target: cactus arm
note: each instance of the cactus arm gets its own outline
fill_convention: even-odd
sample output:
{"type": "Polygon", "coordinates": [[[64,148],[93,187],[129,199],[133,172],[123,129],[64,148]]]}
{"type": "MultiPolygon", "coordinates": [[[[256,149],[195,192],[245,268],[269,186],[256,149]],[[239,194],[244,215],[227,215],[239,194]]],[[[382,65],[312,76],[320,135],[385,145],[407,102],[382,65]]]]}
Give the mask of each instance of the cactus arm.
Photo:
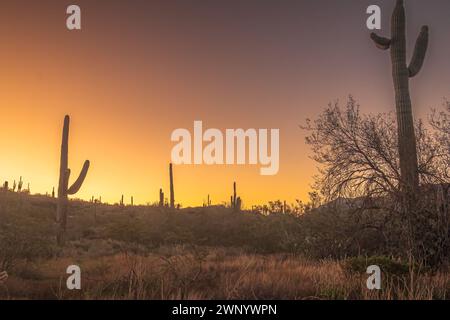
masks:
{"type": "Polygon", "coordinates": [[[410,64],[408,68],[409,73],[409,77],[411,78],[417,75],[420,71],[423,65],[425,59],[426,53],[428,46],[428,26],[423,26],[420,34],[417,40],[413,56],[410,64]]]}
{"type": "Polygon", "coordinates": [[[378,48],[382,50],[386,50],[390,48],[391,41],[390,39],[378,36],[376,33],[371,33],[370,37],[374,42],[378,48]]]}
{"type": "Polygon", "coordinates": [[[86,177],[90,164],[89,160],[86,160],[85,162],[78,178],[67,191],[67,195],[68,194],[72,195],[77,193],[81,187],[86,177]]]}

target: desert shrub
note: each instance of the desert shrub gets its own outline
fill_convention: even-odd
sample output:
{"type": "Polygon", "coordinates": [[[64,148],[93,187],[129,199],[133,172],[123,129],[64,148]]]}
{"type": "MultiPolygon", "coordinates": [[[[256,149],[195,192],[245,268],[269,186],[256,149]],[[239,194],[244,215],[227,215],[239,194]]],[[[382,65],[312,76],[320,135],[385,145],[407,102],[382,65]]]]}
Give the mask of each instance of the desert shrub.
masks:
{"type": "Polygon", "coordinates": [[[2,201],[4,201],[0,211],[0,269],[5,270],[10,270],[15,266],[18,261],[23,260],[29,261],[40,258],[47,258],[53,256],[57,250],[52,237],[54,233],[54,225],[51,216],[51,206],[43,206],[39,198],[25,198],[24,195],[11,194],[11,195],[3,195],[2,201]]]}

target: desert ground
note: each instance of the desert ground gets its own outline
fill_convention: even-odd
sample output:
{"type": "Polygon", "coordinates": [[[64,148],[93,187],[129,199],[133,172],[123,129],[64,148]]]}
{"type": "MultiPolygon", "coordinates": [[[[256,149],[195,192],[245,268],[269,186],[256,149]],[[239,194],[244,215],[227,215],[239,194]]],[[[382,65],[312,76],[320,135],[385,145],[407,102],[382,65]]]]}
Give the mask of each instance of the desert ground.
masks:
{"type": "Polygon", "coordinates": [[[8,271],[9,279],[0,286],[0,299],[299,299],[448,299],[450,292],[450,276],[446,265],[436,269],[411,264],[391,255],[373,255],[376,245],[368,245],[380,236],[369,231],[349,238],[353,228],[349,217],[331,215],[326,212],[314,211],[301,216],[285,213],[262,214],[250,211],[236,211],[222,206],[213,206],[175,210],[154,205],[142,206],[111,205],[76,200],[70,201],[67,239],[64,246],[58,246],[55,239],[56,227],[55,216],[56,200],[50,196],[31,195],[4,191],[0,196],[0,269],[8,271]],[[70,265],[79,265],[82,271],[82,289],[70,291],[66,287],[66,268],[70,265]],[[366,268],[370,264],[379,264],[383,272],[381,290],[368,290],[366,268]]]}

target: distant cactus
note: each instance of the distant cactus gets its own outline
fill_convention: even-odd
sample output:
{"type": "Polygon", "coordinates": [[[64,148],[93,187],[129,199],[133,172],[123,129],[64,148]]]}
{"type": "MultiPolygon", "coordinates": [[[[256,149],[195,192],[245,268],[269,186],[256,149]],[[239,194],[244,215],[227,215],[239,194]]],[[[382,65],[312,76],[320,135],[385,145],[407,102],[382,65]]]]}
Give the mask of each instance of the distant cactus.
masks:
{"type": "Polygon", "coordinates": [[[55,189],[53,186],[52,193],[52,198],[55,198],[55,189]]]}
{"type": "Polygon", "coordinates": [[[371,38],[380,49],[384,50],[391,49],[392,71],[395,90],[398,128],[398,144],[399,152],[402,189],[411,192],[416,192],[418,188],[419,183],[417,149],[414,128],[411,100],[409,90],[409,79],[417,75],[421,69],[424,61],[428,45],[428,26],[423,26],[417,41],[410,65],[406,65],[406,20],[403,0],[397,0],[396,6],[393,13],[391,23],[391,39],[381,37],[374,33],[371,34],[371,38]]]}
{"type": "Polygon", "coordinates": [[[237,197],[236,186],[236,182],[234,182],[233,185],[233,196],[231,198],[231,207],[235,209],[237,205],[237,197]]]}
{"type": "Polygon", "coordinates": [[[170,206],[171,208],[175,208],[175,200],[174,189],[173,172],[173,166],[171,162],[169,166],[170,185],[170,206]]]}
{"type": "Polygon", "coordinates": [[[242,202],[240,197],[237,197],[236,202],[235,209],[236,211],[240,211],[241,210],[242,202]]]}
{"type": "Polygon", "coordinates": [[[19,193],[23,190],[22,189],[23,185],[22,176],[20,176],[20,179],[18,183],[17,189],[19,193]]]}
{"type": "Polygon", "coordinates": [[[70,119],[68,115],[66,115],[64,121],[61,149],[60,172],[58,192],[57,217],[57,222],[59,222],[59,228],[57,236],[57,241],[59,245],[64,244],[67,222],[68,199],[68,195],[73,195],[77,193],[81,187],[87,174],[90,164],[89,160],[86,160],[79,176],[70,188],[68,186],[71,169],[68,168],[68,147],[69,129],[70,119]]]}
{"type": "Polygon", "coordinates": [[[162,189],[160,189],[159,192],[159,206],[162,207],[164,206],[164,194],[162,189]]]}
{"type": "Polygon", "coordinates": [[[124,195],[121,196],[120,205],[123,206],[124,204],[124,195]]]}
{"type": "Polygon", "coordinates": [[[3,191],[7,192],[9,189],[8,185],[8,181],[5,181],[3,187],[3,191]]]}
{"type": "Polygon", "coordinates": [[[135,197],[131,196],[131,206],[135,205],[134,204],[134,198],[135,197]]]}
{"type": "Polygon", "coordinates": [[[14,180],[13,185],[12,191],[15,192],[17,186],[16,181],[17,180],[14,180]]]}

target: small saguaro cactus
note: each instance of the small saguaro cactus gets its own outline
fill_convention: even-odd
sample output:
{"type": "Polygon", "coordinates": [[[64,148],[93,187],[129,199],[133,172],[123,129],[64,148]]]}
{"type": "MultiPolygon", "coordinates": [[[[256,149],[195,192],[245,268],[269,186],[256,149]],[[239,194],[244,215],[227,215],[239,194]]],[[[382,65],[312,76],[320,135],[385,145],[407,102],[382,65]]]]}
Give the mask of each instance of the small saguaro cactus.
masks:
{"type": "Polygon", "coordinates": [[[174,189],[173,172],[173,166],[171,162],[169,166],[170,185],[170,206],[171,208],[175,208],[175,200],[174,189]]]}
{"type": "Polygon", "coordinates": [[[14,180],[13,185],[12,191],[15,192],[17,186],[16,181],[17,180],[14,180]]]}
{"type": "Polygon", "coordinates": [[[120,205],[123,206],[124,204],[124,195],[121,196],[120,205]]]}
{"type": "Polygon", "coordinates": [[[131,206],[135,205],[134,204],[134,198],[135,197],[131,196],[131,206]]]}
{"type": "Polygon", "coordinates": [[[22,190],[23,184],[22,176],[20,176],[20,180],[19,180],[17,188],[18,188],[18,189],[19,194],[22,190]]]}
{"type": "Polygon", "coordinates": [[[242,202],[240,197],[237,197],[236,202],[235,209],[236,211],[240,211],[241,210],[242,202]]]}
{"type": "Polygon", "coordinates": [[[403,0],[397,0],[391,22],[391,38],[383,38],[374,33],[370,36],[379,49],[386,50],[390,49],[392,65],[392,70],[395,92],[396,107],[398,131],[398,142],[401,177],[401,186],[404,191],[411,192],[416,192],[419,185],[418,165],[417,150],[409,86],[409,79],[417,75],[421,69],[423,65],[428,45],[428,26],[423,26],[417,40],[411,62],[408,67],[406,61],[406,18],[403,0]]]}
{"type": "Polygon", "coordinates": [[[57,215],[57,221],[59,224],[59,228],[57,236],[57,241],[59,245],[65,244],[64,241],[67,224],[68,195],[73,195],[77,193],[81,187],[86,177],[90,164],[89,160],[85,161],[82,169],[76,181],[68,188],[69,179],[71,171],[68,167],[68,143],[69,133],[70,117],[66,114],[64,121],[61,149],[60,172],[58,192],[57,215]]]}
{"type": "Polygon", "coordinates": [[[53,186],[52,193],[52,198],[55,198],[55,189],[53,186]]]}
{"type": "Polygon", "coordinates": [[[162,207],[164,206],[164,194],[162,189],[160,189],[159,192],[159,206],[162,207]]]}
{"type": "Polygon", "coordinates": [[[236,208],[237,202],[236,184],[236,183],[235,181],[233,184],[233,196],[231,198],[231,204],[232,208],[236,208]]]}
{"type": "Polygon", "coordinates": [[[5,181],[3,187],[3,191],[7,192],[8,190],[8,181],[5,181]]]}

